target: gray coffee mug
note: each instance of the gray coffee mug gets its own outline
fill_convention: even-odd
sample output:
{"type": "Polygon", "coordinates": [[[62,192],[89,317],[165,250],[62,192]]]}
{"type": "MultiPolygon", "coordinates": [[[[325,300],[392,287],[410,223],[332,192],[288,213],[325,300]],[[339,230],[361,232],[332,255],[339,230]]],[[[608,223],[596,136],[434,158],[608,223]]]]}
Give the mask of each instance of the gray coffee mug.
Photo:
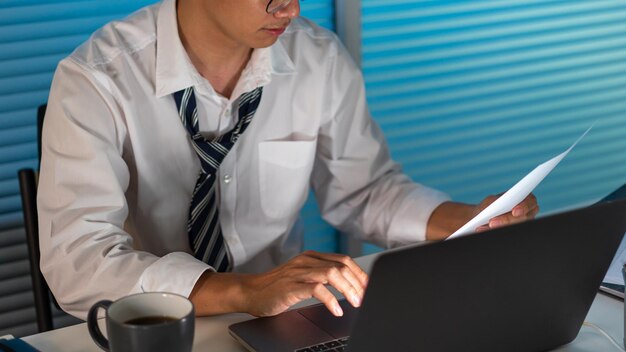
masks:
{"type": "Polygon", "coordinates": [[[177,294],[152,292],[136,294],[122,298],[114,302],[107,300],[99,301],[90,308],[87,321],[89,333],[96,344],[105,351],[120,352],[186,351],[192,351],[194,332],[194,308],[192,303],[186,298],[177,294]],[[100,308],[106,309],[106,323],[108,339],[104,337],[98,326],[97,317],[100,308]]]}

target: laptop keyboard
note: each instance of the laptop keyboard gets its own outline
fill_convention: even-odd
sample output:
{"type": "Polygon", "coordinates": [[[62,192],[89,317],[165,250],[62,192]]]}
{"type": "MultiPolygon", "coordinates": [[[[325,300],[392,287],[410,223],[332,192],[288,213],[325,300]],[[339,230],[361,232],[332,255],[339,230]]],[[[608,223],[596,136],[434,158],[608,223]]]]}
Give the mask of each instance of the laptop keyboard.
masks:
{"type": "Polygon", "coordinates": [[[321,351],[328,352],[342,352],[346,350],[348,343],[349,337],[333,340],[318,344],[295,350],[295,352],[317,352],[321,351]]]}

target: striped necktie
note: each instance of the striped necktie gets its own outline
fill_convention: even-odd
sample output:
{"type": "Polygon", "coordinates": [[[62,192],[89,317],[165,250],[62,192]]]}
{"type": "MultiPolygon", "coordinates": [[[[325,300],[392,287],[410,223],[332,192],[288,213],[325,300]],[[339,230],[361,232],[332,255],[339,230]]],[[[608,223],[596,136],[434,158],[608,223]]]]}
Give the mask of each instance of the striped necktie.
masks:
{"type": "Polygon", "coordinates": [[[260,102],[262,94],[262,87],[241,95],[239,99],[239,120],[232,130],[209,141],[199,132],[196,102],[193,87],[188,88],[174,93],[174,97],[182,123],[189,133],[192,145],[201,163],[201,172],[197,179],[190,206],[187,227],[190,244],[196,258],[210,265],[220,272],[231,269],[227,251],[219,222],[218,199],[216,192],[216,177],[220,164],[249,124],[260,102]]]}

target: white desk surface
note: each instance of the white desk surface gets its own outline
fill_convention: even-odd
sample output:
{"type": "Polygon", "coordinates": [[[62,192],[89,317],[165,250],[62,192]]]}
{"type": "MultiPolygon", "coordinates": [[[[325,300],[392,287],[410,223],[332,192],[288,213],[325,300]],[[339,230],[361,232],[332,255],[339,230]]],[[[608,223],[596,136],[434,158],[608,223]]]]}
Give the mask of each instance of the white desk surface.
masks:
{"type": "MultiPolygon", "coordinates": [[[[194,345],[194,351],[244,352],[247,351],[228,334],[228,325],[253,318],[247,314],[228,314],[223,316],[196,318],[194,345]]],[[[85,323],[76,325],[22,338],[27,342],[43,352],[72,352],[101,351],[92,341],[85,323]]],[[[623,301],[599,293],[596,298],[585,320],[602,328],[617,341],[623,341],[623,301]]],[[[583,351],[619,351],[603,336],[597,331],[591,327],[583,326],[576,339],[571,343],[554,351],[578,352],[583,351]]],[[[357,258],[357,262],[368,272],[375,256],[375,255],[357,258]]],[[[315,303],[312,299],[296,306],[300,306],[315,303]]],[[[104,327],[104,321],[100,320],[100,327],[104,327]]]]}

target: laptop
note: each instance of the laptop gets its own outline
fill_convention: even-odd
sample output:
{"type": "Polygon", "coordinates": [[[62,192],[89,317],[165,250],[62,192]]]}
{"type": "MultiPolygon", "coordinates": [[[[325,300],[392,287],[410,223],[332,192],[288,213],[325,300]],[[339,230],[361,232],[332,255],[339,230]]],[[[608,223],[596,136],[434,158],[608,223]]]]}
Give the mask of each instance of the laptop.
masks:
{"type": "Polygon", "coordinates": [[[251,351],[293,352],[326,351],[508,351],[539,351],[552,349],[570,342],[576,337],[595,297],[601,282],[626,230],[626,201],[621,200],[597,205],[446,241],[405,248],[384,253],[375,260],[361,308],[353,309],[343,300],[344,317],[334,318],[322,304],[285,312],[273,317],[259,318],[231,325],[229,329],[232,336],[251,351]]]}

